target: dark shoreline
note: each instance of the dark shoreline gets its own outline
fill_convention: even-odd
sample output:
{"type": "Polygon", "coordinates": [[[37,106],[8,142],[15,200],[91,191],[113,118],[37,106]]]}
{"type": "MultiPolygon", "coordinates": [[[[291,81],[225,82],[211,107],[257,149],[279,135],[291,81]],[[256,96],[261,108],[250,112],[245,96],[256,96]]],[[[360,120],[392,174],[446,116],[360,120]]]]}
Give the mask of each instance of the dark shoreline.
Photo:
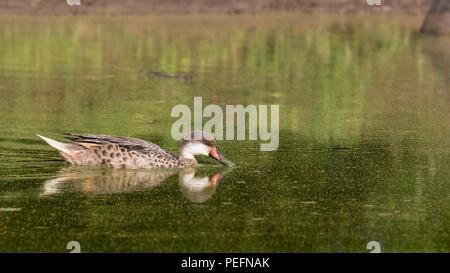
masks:
{"type": "Polygon", "coordinates": [[[240,1],[232,0],[228,1],[218,0],[187,0],[183,1],[171,0],[130,0],[126,1],[114,0],[81,0],[80,6],[74,5],[70,6],[66,2],[74,2],[77,0],[2,0],[0,3],[0,15],[53,15],[132,15],[163,14],[167,13],[176,14],[202,13],[221,14],[250,14],[274,12],[309,12],[314,13],[318,12],[337,13],[384,13],[407,14],[425,14],[430,8],[432,0],[381,0],[381,6],[369,6],[365,0],[321,0],[317,1],[309,0],[252,0],[240,1]]]}

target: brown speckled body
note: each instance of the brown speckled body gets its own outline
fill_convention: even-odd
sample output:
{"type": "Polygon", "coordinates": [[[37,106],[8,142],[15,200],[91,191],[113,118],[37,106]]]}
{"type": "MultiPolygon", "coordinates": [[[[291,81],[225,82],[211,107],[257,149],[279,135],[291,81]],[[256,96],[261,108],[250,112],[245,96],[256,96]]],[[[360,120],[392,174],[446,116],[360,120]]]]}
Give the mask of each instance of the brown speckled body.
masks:
{"type": "Polygon", "coordinates": [[[68,144],[64,144],[70,149],[70,154],[59,151],[60,155],[68,162],[72,164],[79,165],[97,166],[104,165],[115,168],[181,168],[190,167],[198,162],[194,159],[186,159],[175,155],[166,151],[155,144],[134,138],[123,137],[103,135],[79,134],[67,134],[75,137],[68,138],[76,143],[68,144]]]}

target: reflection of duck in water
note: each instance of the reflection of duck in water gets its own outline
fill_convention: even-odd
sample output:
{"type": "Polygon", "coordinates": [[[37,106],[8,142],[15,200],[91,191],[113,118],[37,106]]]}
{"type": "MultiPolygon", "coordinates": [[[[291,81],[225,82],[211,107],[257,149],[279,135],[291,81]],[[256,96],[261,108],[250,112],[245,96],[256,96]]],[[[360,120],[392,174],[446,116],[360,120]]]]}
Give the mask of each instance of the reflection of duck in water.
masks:
{"type": "Polygon", "coordinates": [[[214,194],[219,181],[226,173],[220,174],[219,172],[210,178],[208,176],[200,177],[195,177],[195,170],[191,168],[180,171],[179,184],[182,191],[186,198],[195,203],[202,203],[211,198],[214,194]]]}
{"type": "Polygon", "coordinates": [[[77,165],[97,166],[104,165],[116,168],[183,168],[192,166],[198,163],[197,162],[194,155],[204,155],[209,156],[228,166],[233,166],[234,164],[223,157],[220,153],[215,140],[211,134],[200,131],[193,131],[182,139],[179,146],[179,157],[163,149],[156,144],[139,139],[126,137],[104,135],[82,134],[68,134],[74,143],[63,143],[38,135],[51,146],[57,149],[64,160],[72,164],[77,165]]]}
{"type": "Polygon", "coordinates": [[[44,191],[42,195],[57,194],[67,191],[80,191],[86,193],[93,193],[97,194],[108,193],[117,193],[135,191],[135,190],[152,188],[164,181],[177,172],[177,170],[163,169],[141,170],[106,169],[97,169],[75,166],[71,166],[62,170],[57,178],[46,181],[44,185],[44,191]]]}
{"type": "Polygon", "coordinates": [[[138,190],[149,189],[155,187],[176,173],[179,172],[179,184],[184,195],[193,202],[200,203],[210,199],[215,192],[219,181],[228,171],[223,173],[217,173],[210,178],[207,176],[201,177],[195,177],[195,169],[189,168],[181,170],[169,169],[134,170],[112,169],[101,170],[83,167],[72,166],[62,170],[59,177],[46,181],[43,187],[44,191],[41,196],[73,191],[96,194],[129,192],[138,190]]]}

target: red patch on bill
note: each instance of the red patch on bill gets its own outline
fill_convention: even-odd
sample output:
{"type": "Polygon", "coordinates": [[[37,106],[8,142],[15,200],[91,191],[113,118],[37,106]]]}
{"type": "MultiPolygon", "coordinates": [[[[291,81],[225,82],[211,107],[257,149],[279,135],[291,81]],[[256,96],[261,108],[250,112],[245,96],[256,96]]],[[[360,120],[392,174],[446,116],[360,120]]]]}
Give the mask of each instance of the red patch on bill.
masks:
{"type": "Polygon", "coordinates": [[[211,152],[211,156],[218,160],[222,159],[221,158],[219,154],[220,153],[218,153],[216,148],[213,148],[211,152]]]}

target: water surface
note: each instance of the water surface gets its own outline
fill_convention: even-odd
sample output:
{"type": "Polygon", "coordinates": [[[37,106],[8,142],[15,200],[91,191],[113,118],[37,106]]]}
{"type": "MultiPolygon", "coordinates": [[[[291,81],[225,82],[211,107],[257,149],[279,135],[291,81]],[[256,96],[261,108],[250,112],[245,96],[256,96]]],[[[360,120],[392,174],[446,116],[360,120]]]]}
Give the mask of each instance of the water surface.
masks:
{"type": "Polygon", "coordinates": [[[68,241],[79,241],[83,252],[364,252],[369,241],[379,241],[383,252],[450,252],[449,228],[450,222],[450,102],[448,37],[417,34],[422,18],[404,17],[305,15],[261,15],[255,16],[175,16],[144,18],[55,17],[51,18],[0,18],[0,252],[65,252],[68,241]],[[169,136],[174,119],[170,115],[171,108],[179,103],[193,106],[193,96],[202,96],[204,105],[216,104],[224,108],[226,104],[280,105],[280,145],[276,151],[262,153],[259,141],[218,141],[221,152],[240,167],[230,170],[207,158],[199,158],[202,164],[194,169],[157,171],[70,167],[62,161],[56,151],[36,137],[36,133],[63,141],[62,132],[80,132],[132,136],[152,141],[172,152],[177,152],[178,143],[169,136]],[[193,75],[189,80],[148,76],[149,71],[163,72],[169,75],[193,75]]]}

